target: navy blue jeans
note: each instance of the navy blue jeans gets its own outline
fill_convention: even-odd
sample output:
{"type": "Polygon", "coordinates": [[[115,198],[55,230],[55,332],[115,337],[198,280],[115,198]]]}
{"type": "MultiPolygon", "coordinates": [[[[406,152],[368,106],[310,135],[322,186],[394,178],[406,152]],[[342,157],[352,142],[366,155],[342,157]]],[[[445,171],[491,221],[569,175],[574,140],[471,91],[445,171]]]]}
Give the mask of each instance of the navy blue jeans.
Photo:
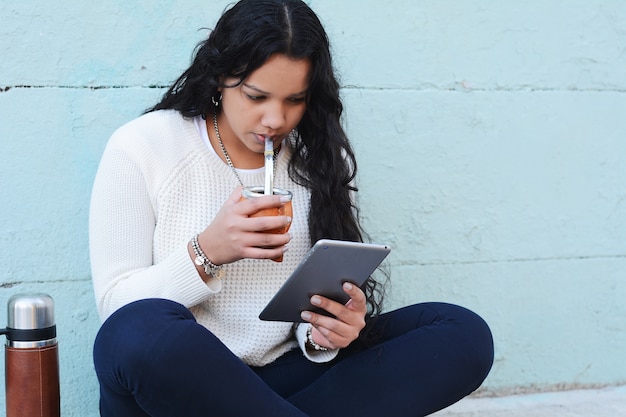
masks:
{"type": "Polygon", "coordinates": [[[100,385],[100,410],[103,417],[150,416],[154,417],[303,416],[394,416],[424,416],[451,405],[479,387],[488,374],[493,361],[493,341],[489,328],[479,316],[462,307],[443,303],[418,304],[380,315],[372,330],[379,338],[377,343],[370,346],[355,342],[330,363],[316,364],[307,360],[297,348],[267,366],[256,368],[246,365],[208,330],[196,322],[187,308],[170,300],[150,299],[132,303],[115,312],[102,326],[95,341],[94,362],[100,385]]]}

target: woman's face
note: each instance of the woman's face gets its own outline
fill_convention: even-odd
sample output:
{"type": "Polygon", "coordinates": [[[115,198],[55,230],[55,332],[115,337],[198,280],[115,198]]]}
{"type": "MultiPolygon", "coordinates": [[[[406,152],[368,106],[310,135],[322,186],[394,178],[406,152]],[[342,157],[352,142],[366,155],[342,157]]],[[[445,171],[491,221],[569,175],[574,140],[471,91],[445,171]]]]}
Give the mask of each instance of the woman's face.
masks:
{"type": "MultiPolygon", "coordinates": [[[[275,148],[297,126],[306,110],[306,103],[311,65],[308,60],[293,60],[281,54],[274,54],[263,65],[253,72],[241,83],[235,87],[222,88],[222,111],[218,116],[220,135],[235,165],[241,168],[250,168],[258,165],[264,151],[264,136],[271,136],[275,148]]],[[[224,85],[235,85],[238,79],[225,79],[224,85]]]]}

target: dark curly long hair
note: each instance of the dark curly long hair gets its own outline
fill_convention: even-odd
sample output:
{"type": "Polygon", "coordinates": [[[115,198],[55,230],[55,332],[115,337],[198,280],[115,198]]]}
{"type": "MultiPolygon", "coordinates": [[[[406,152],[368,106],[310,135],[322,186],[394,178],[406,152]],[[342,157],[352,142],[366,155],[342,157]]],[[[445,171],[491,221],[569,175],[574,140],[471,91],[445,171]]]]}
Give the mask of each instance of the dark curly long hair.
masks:
{"type": "MultiPolygon", "coordinates": [[[[308,188],[311,195],[309,218],[309,230],[312,243],[322,238],[363,241],[364,235],[359,222],[358,208],[354,205],[352,195],[357,192],[354,182],[357,166],[354,153],[340,122],[343,108],[339,95],[339,84],[334,73],[327,34],[315,13],[301,0],[242,0],[225,11],[208,38],[197,46],[192,64],[167,91],[160,102],[148,111],[175,109],[187,117],[208,116],[221,110],[212,103],[212,98],[219,97],[218,88],[233,87],[221,85],[220,80],[233,77],[243,82],[250,74],[264,64],[271,55],[279,53],[294,59],[308,59],[312,66],[308,91],[306,112],[298,125],[293,155],[289,165],[289,174],[293,181],[308,188]]],[[[368,302],[368,322],[380,312],[383,295],[382,285],[371,277],[364,286],[368,302]]]]}

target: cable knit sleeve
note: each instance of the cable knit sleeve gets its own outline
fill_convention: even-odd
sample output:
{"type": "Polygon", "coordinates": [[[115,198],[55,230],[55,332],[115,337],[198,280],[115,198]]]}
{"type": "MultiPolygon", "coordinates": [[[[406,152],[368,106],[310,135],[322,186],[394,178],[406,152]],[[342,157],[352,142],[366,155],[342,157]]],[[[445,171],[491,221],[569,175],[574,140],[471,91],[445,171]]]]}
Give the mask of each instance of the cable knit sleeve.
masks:
{"type": "Polygon", "coordinates": [[[99,314],[102,320],[127,303],[144,298],[168,298],[189,307],[205,300],[220,288],[220,282],[206,284],[201,280],[187,251],[186,242],[182,242],[168,257],[153,266],[153,238],[156,222],[154,204],[149,194],[150,181],[146,179],[137,158],[122,148],[115,146],[115,140],[111,140],[105,150],[95,180],[91,198],[89,226],[90,254],[95,295],[99,314]]]}

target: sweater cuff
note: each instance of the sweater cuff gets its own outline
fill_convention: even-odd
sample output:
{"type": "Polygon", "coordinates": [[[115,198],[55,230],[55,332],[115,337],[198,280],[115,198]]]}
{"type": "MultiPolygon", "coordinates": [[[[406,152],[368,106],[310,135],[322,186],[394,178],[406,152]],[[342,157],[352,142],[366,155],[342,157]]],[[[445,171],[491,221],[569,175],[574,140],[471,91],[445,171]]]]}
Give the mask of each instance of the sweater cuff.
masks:
{"type": "Polygon", "coordinates": [[[311,323],[300,323],[297,327],[295,334],[299,345],[305,357],[311,361],[311,362],[320,363],[330,362],[332,360],[338,355],[340,349],[330,349],[326,351],[310,351],[306,349],[307,331],[311,323]]]}
{"type": "Polygon", "coordinates": [[[222,285],[221,281],[217,279],[211,279],[205,283],[200,276],[193,261],[190,257],[188,251],[186,244],[170,256],[171,263],[168,265],[171,273],[171,281],[175,286],[174,291],[178,294],[179,302],[187,307],[191,307],[204,301],[212,295],[221,291],[222,285]]]}

